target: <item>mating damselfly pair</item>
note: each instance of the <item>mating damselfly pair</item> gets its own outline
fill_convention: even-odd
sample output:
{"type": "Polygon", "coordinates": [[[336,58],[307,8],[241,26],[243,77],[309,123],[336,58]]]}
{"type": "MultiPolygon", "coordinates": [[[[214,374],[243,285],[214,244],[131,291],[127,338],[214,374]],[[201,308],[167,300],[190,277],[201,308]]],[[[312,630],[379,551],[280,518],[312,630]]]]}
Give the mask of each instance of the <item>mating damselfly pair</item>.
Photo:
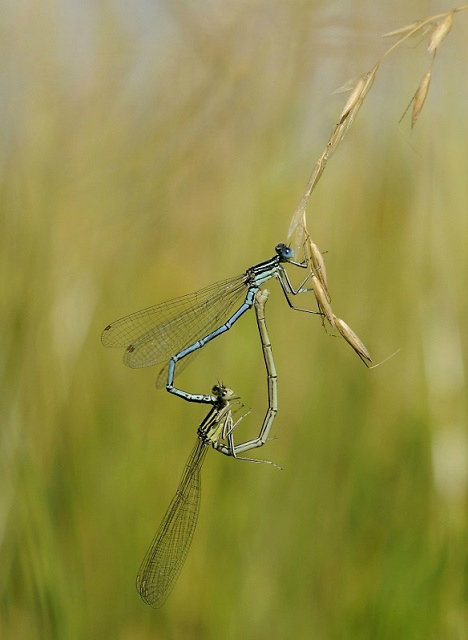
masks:
{"type": "Polygon", "coordinates": [[[108,325],[102,333],[102,342],[107,347],[125,347],[124,364],[136,368],[165,363],[157,381],[158,388],[165,385],[168,391],[190,402],[208,404],[212,407],[198,429],[197,442],[187,463],[176,494],[145,557],[137,577],[137,588],[143,600],[154,607],[161,606],[173,586],[188,551],[197,520],[200,500],[200,470],[209,445],[228,456],[238,457],[242,453],[265,443],[277,410],[276,372],[264,317],[264,305],[269,293],[260,287],[273,278],[278,279],[289,306],[294,310],[315,314],[320,312],[294,306],[291,297],[308,291],[306,284],[311,274],[309,270],[299,287],[294,288],[284,267],[287,263],[306,270],[308,263],[295,261],[291,248],[280,242],[275,248],[275,256],[250,268],[242,275],[216,283],[199,291],[129,315],[108,325]],[[234,393],[222,384],[214,386],[211,394],[192,393],[176,388],[173,383],[175,377],[189,363],[205,344],[229,330],[242,315],[254,306],[255,309],[268,380],[268,408],[258,437],[236,445],[233,434],[242,417],[235,422],[232,413],[234,393]]]}

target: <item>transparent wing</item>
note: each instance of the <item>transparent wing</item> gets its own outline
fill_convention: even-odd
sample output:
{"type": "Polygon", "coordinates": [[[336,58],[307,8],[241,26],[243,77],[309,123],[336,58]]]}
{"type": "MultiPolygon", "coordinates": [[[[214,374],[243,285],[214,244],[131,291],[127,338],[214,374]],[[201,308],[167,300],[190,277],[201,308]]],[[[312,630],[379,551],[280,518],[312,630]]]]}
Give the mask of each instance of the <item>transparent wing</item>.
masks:
{"type": "Polygon", "coordinates": [[[151,330],[159,326],[170,325],[172,321],[202,306],[208,301],[219,296],[224,290],[229,290],[239,281],[244,281],[244,275],[212,284],[201,290],[159,304],[133,313],[111,323],[104,330],[101,337],[103,345],[107,347],[124,347],[128,346],[151,330]]]}
{"type": "Polygon", "coordinates": [[[126,347],[124,361],[126,365],[135,368],[150,366],[168,360],[173,355],[208,334],[214,329],[223,324],[232,309],[246,293],[246,276],[245,274],[213,284],[199,291],[149,308],[132,314],[112,323],[105,328],[102,334],[102,344],[109,347],[126,347]]]}
{"type": "Polygon", "coordinates": [[[173,587],[186,558],[192,540],[198,517],[201,491],[200,472],[208,447],[209,446],[197,438],[197,442],[186,464],[178,489],[146,554],[138,573],[136,581],[137,589],[144,602],[156,608],[162,606],[173,587]]]}

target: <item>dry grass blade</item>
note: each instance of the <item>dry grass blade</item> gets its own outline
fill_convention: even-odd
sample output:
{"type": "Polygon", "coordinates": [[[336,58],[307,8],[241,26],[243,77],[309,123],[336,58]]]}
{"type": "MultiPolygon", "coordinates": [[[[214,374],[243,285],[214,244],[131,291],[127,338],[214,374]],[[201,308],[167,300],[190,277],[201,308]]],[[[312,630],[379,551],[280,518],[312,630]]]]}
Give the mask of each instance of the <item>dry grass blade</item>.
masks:
{"type": "Polygon", "coordinates": [[[445,16],[445,18],[436,25],[431,36],[428,48],[429,53],[433,53],[447,35],[451,29],[453,22],[453,16],[452,11],[445,16]]]}
{"type": "Polygon", "coordinates": [[[362,76],[358,82],[352,94],[348,99],[341,113],[339,122],[335,127],[320,157],[315,164],[304,193],[292,217],[288,231],[288,240],[295,236],[294,246],[296,250],[303,246],[305,239],[308,235],[305,223],[306,210],[310,197],[324,170],[329,159],[343,138],[350,125],[353,121],[373,83],[378,67],[377,64],[373,69],[362,76]]]}
{"type": "Polygon", "coordinates": [[[303,197],[296,209],[291,219],[287,235],[289,242],[294,235],[294,248],[297,254],[299,252],[299,248],[304,245],[306,234],[305,218],[308,199],[303,197]]]}
{"type": "Polygon", "coordinates": [[[372,362],[372,359],[369,352],[364,344],[353,330],[340,318],[334,316],[334,324],[342,336],[354,350],[367,367],[372,362]]]}
{"type": "Polygon", "coordinates": [[[311,175],[308,182],[306,190],[294,212],[290,223],[287,235],[289,242],[294,235],[294,248],[298,254],[305,241],[308,236],[306,225],[306,210],[310,196],[313,190],[324,170],[329,157],[332,151],[331,147],[330,140],[325,149],[320,157],[315,164],[311,175]]]}

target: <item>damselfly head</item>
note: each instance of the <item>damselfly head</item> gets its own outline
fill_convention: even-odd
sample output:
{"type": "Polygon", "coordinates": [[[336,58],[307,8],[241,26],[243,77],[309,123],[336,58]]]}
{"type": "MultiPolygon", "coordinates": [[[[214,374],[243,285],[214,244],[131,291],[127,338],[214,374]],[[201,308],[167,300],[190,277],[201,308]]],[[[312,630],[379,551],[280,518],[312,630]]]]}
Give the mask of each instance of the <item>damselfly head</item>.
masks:
{"type": "Polygon", "coordinates": [[[218,383],[219,384],[214,385],[212,389],[212,393],[217,399],[222,400],[227,400],[235,398],[233,389],[231,389],[226,387],[222,384],[218,383]]]}
{"type": "Polygon", "coordinates": [[[275,249],[276,253],[279,255],[281,261],[288,261],[293,259],[294,257],[294,253],[291,247],[290,247],[283,243],[280,243],[276,245],[275,249]]]}

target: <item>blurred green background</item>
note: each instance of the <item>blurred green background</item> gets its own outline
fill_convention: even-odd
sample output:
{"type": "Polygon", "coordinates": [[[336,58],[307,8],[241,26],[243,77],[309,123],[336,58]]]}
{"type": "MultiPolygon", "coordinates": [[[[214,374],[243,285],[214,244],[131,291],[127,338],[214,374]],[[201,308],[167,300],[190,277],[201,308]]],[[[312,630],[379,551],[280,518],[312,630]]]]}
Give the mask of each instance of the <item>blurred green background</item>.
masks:
{"type": "MultiPolygon", "coordinates": [[[[200,520],[185,567],[165,607],[156,611],[142,604],[133,585],[137,569],[174,492],[204,411],[154,388],[158,368],[133,371],[122,365],[122,353],[101,347],[101,328],[118,317],[236,274],[272,255],[274,245],[285,238],[291,214],[347,96],[331,92],[369,69],[387,45],[378,35],[452,6],[446,3],[360,2],[134,0],[2,2],[0,50],[1,275],[0,634],[1,639],[284,639],[468,639],[468,434],[467,429],[468,281],[468,16],[461,12],[436,58],[431,92],[415,130],[397,122],[430,61],[424,45],[407,45],[386,61],[355,124],[330,162],[310,204],[309,229],[326,258],[334,311],[360,335],[377,362],[401,347],[397,356],[369,372],[344,342],[325,333],[318,318],[290,312],[275,281],[266,311],[279,377],[279,410],[271,441],[257,454],[284,466],[285,470],[233,461],[210,451],[205,464],[200,520]]],[[[253,412],[242,424],[242,435],[258,430],[267,403],[263,366],[252,312],[229,333],[209,345],[179,380],[183,388],[207,392],[218,378],[234,388],[253,412]]]]}

